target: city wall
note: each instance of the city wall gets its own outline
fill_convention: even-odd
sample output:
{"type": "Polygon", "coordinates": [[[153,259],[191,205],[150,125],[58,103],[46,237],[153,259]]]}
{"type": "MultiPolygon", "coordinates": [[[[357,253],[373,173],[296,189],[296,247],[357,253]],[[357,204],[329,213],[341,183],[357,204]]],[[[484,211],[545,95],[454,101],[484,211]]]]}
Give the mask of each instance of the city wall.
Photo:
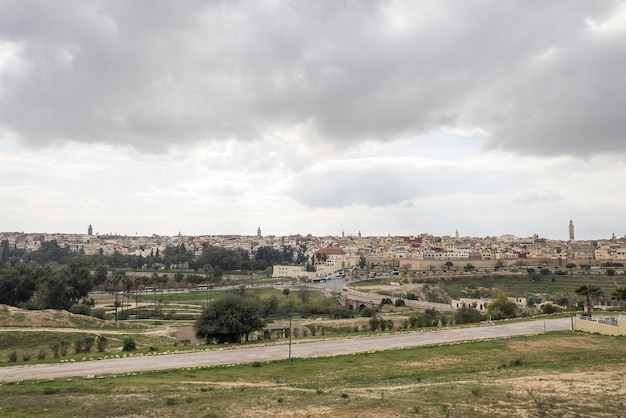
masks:
{"type": "Polygon", "coordinates": [[[614,325],[612,320],[607,320],[604,318],[581,319],[579,316],[574,319],[574,330],[584,332],[615,336],[626,336],[626,318],[622,318],[621,314],[619,318],[614,318],[614,325]]]}

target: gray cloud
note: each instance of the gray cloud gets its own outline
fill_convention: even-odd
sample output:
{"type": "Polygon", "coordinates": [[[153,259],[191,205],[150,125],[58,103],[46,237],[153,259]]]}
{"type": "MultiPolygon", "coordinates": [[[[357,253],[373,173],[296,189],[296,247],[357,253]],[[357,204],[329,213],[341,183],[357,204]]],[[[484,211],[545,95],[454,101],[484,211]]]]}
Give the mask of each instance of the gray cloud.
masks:
{"type": "Polygon", "coordinates": [[[585,155],[626,151],[623,133],[626,127],[623,65],[626,60],[625,34],[593,31],[589,22],[604,22],[619,6],[620,2],[497,2],[487,6],[478,2],[364,2],[358,1],[294,2],[239,2],[91,1],[83,0],[62,2],[0,2],[0,48],[15,50],[15,59],[0,68],[0,127],[34,146],[68,140],[97,143],[128,144],[142,151],[160,152],[172,145],[231,138],[244,141],[258,140],[272,130],[309,122],[319,138],[344,146],[367,138],[385,141],[426,133],[441,127],[479,128],[488,132],[487,146],[531,155],[585,155]]]}
{"type": "MultiPolygon", "coordinates": [[[[500,172],[496,177],[491,170],[478,167],[473,169],[452,166],[420,167],[409,162],[401,162],[393,165],[381,166],[342,167],[325,170],[304,172],[296,177],[295,185],[290,192],[291,197],[310,207],[339,208],[354,205],[370,207],[382,207],[400,204],[410,208],[412,200],[433,197],[449,196],[459,193],[467,193],[488,195],[502,192],[503,183],[512,188],[526,185],[529,180],[520,175],[519,171],[500,172]]],[[[464,206],[462,201],[450,201],[450,205],[464,206]]]]}

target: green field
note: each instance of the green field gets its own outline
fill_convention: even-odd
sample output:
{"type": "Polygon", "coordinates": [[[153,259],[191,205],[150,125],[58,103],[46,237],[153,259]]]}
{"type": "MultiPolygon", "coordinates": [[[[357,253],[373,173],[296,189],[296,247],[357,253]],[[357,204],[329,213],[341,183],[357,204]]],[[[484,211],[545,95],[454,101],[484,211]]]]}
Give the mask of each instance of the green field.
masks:
{"type": "Polygon", "coordinates": [[[558,417],[580,416],[609,417],[624,416],[623,380],[626,373],[626,338],[562,332],[525,337],[389,351],[327,358],[286,360],[274,362],[141,373],[92,379],[60,379],[53,381],[32,381],[0,385],[1,415],[9,417],[59,416],[120,417],[134,416],[163,417],[294,416],[356,417],[393,416],[467,417],[535,416],[558,417]]]}

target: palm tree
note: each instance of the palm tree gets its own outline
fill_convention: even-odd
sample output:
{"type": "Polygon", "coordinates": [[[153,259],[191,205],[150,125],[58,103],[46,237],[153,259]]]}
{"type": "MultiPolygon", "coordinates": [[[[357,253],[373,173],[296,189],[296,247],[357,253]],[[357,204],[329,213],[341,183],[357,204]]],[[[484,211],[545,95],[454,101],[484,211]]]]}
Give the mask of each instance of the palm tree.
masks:
{"type": "Polygon", "coordinates": [[[205,274],[207,283],[206,288],[206,303],[208,306],[209,300],[209,290],[212,286],[212,282],[213,282],[215,276],[215,272],[211,265],[209,264],[205,264],[203,268],[203,270],[205,274]]]}
{"type": "Polygon", "coordinates": [[[115,320],[117,323],[118,315],[118,288],[125,274],[123,271],[117,270],[118,271],[114,271],[110,281],[114,288],[115,296],[115,301],[114,305],[115,311],[115,320]]]}
{"type": "Polygon", "coordinates": [[[612,297],[613,299],[618,301],[623,308],[623,303],[626,302],[626,287],[620,287],[615,289],[612,293],[612,297]]]}
{"type": "Polygon", "coordinates": [[[135,290],[135,300],[136,304],[135,313],[135,319],[139,319],[138,316],[138,294],[139,286],[141,283],[142,282],[141,277],[137,276],[136,276],[133,282],[135,290]]]}
{"type": "MultiPolygon", "coordinates": [[[[130,292],[133,286],[133,281],[131,277],[127,276],[124,273],[124,275],[121,280],[122,280],[122,287],[124,291],[123,296],[123,300],[124,300],[124,296],[126,296],[127,304],[129,304],[130,300],[130,292]]],[[[128,305],[126,305],[127,309],[128,311],[128,305]]],[[[124,306],[124,301],[123,303],[124,306]]]]}
{"type": "Polygon", "coordinates": [[[591,312],[592,308],[592,302],[590,298],[600,296],[602,292],[599,286],[589,284],[587,285],[583,285],[578,288],[575,292],[580,295],[586,297],[585,307],[587,311],[588,316],[592,316],[591,312]]]}
{"type": "Polygon", "coordinates": [[[162,307],[163,303],[163,291],[165,287],[166,287],[169,280],[167,274],[163,274],[158,278],[158,282],[161,293],[160,306],[159,305],[160,316],[163,317],[163,311],[162,307]]]}
{"type": "Polygon", "coordinates": [[[152,292],[153,290],[154,296],[154,309],[155,321],[157,317],[157,304],[156,287],[158,286],[159,282],[159,276],[157,272],[153,272],[153,273],[150,278],[150,282],[153,287],[152,292]]]}

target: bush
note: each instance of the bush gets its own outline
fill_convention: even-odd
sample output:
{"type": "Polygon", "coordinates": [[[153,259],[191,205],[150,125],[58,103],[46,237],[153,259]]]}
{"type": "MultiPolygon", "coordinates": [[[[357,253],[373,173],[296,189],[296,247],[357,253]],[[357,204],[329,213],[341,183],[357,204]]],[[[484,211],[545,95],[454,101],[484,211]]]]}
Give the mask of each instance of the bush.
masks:
{"type": "Polygon", "coordinates": [[[74,341],[74,352],[77,354],[83,352],[84,342],[85,341],[81,338],[74,341]]]}
{"type": "Polygon", "coordinates": [[[410,300],[419,300],[419,298],[416,294],[412,293],[407,293],[406,296],[407,299],[410,300]]]}
{"type": "Polygon", "coordinates": [[[136,344],[133,338],[128,336],[129,337],[125,337],[123,341],[123,351],[133,351],[137,348],[136,345],[136,344]]]}
{"type": "Polygon", "coordinates": [[[366,307],[362,309],[361,310],[359,313],[360,317],[370,317],[372,316],[374,312],[373,311],[370,307],[366,307]]]}
{"type": "Polygon", "coordinates": [[[405,303],[404,299],[396,299],[396,302],[395,300],[394,306],[398,307],[405,306],[405,303]]]}
{"type": "Polygon", "coordinates": [[[41,360],[46,358],[46,351],[42,346],[39,351],[37,355],[37,357],[40,361],[41,360]]]}
{"type": "Polygon", "coordinates": [[[546,314],[550,314],[554,313],[558,311],[558,308],[553,305],[549,303],[547,303],[541,306],[541,308],[542,312],[546,314]]]}
{"type": "Polygon", "coordinates": [[[117,316],[118,320],[128,320],[130,313],[130,311],[129,310],[126,310],[122,311],[118,311],[117,316]]]}
{"type": "Polygon", "coordinates": [[[68,352],[69,347],[69,343],[66,341],[61,341],[59,345],[59,349],[61,357],[62,356],[66,356],[68,352]]]}
{"type": "Polygon", "coordinates": [[[108,343],[108,339],[106,337],[102,336],[98,336],[96,339],[96,343],[97,351],[100,352],[104,352],[106,349],[108,343]]]}
{"type": "Polygon", "coordinates": [[[455,314],[455,320],[457,324],[466,324],[479,322],[483,320],[484,316],[477,309],[470,307],[465,306],[457,310],[455,314]]]}
{"type": "Polygon", "coordinates": [[[52,352],[53,356],[53,358],[58,358],[60,354],[60,346],[58,343],[54,343],[50,345],[50,348],[52,352]]]}
{"type": "Polygon", "coordinates": [[[84,352],[87,353],[91,352],[93,346],[95,342],[95,338],[92,336],[86,336],[83,341],[84,345],[84,352]]]}
{"type": "Polygon", "coordinates": [[[375,331],[379,329],[380,325],[380,321],[376,318],[375,317],[371,319],[370,319],[369,323],[370,329],[371,331],[375,331]]]}
{"type": "Polygon", "coordinates": [[[16,362],[18,357],[18,355],[16,351],[14,350],[10,352],[9,351],[8,357],[10,362],[16,362]]]}
{"type": "Polygon", "coordinates": [[[86,304],[75,304],[71,306],[70,305],[69,311],[70,313],[88,316],[92,315],[91,314],[91,307],[86,304]]]}
{"type": "Polygon", "coordinates": [[[105,319],[106,311],[106,310],[102,308],[98,308],[96,309],[92,309],[91,314],[93,317],[101,319],[105,319]]]}

